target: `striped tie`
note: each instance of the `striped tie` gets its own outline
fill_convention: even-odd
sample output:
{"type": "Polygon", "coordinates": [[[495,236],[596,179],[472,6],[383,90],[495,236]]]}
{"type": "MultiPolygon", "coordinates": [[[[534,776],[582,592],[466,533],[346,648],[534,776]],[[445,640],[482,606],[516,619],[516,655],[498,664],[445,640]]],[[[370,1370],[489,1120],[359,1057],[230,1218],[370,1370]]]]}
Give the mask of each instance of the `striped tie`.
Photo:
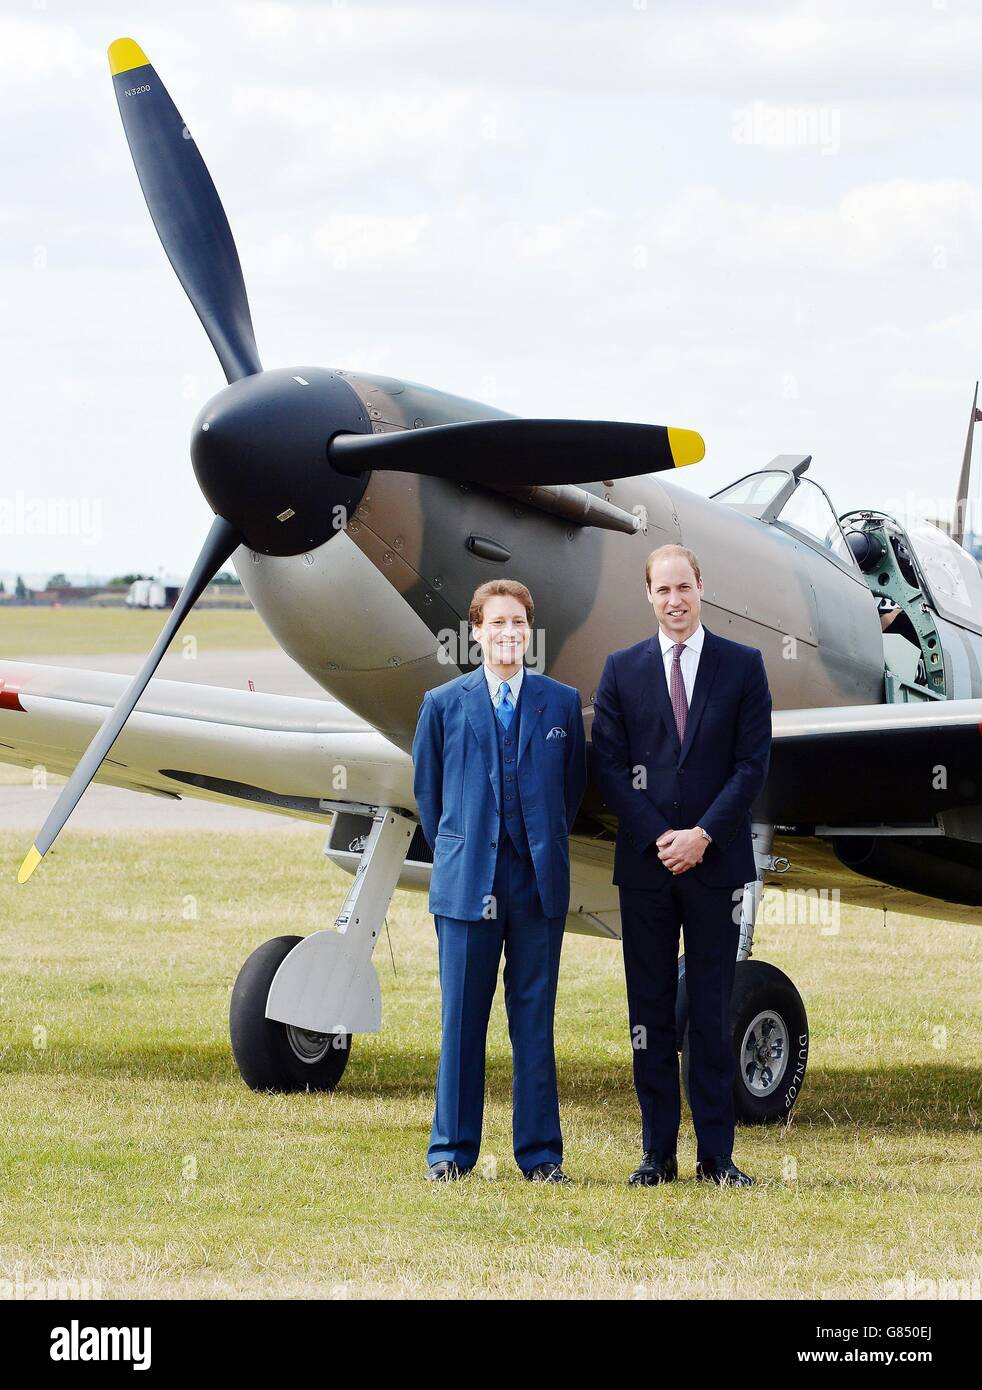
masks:
{"type": "Polygon", "coordinates": [[[671,670],[670,687],[671,700],[680,742],[684,741],[688,708],[685,688],[681,668],[681,657],[685,647],[685,643],[675,643],[673,650],[673,662],[671,670]]]}
{"type": "Polygon", "coordinates": [[[503,728],[507,731],[511,724],[514,713],[514,708],[510,703],[510,688],[507,681],[503,681],[499,688],[499,696],[496,711],[497,717],[503,728]]]}

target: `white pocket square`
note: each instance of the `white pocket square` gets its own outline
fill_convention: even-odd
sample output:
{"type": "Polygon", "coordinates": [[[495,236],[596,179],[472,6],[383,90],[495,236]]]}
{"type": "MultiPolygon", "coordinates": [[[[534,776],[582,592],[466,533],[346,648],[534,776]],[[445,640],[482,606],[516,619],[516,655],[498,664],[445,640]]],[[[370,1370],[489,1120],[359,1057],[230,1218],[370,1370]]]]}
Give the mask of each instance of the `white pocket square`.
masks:
{"type": "Polygon", "coordinates": [[[547,739],[562,738],[567,738],[566,730],[560,726],[555,726],[550,729],[546,736],[547,739]]]}

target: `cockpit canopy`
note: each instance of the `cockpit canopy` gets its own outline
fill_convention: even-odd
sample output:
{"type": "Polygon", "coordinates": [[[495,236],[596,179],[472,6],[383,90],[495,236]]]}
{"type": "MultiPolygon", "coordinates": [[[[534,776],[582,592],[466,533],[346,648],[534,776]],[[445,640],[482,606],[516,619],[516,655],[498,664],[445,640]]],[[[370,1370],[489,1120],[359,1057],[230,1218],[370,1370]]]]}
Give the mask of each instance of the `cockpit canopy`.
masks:
{"type": "Polygon", "coordinates": [[[731,505],[746,514],[769,524],[776,524],[827,551],[846,567],[855,571],[856,563],[830,500],[824,490],[811,480],[802,476],[810,461],[809,457],[788,456],[788,467],[782,467],[783,457],[778,459],[768,468],[746,476],[713,495],[713,500],[731,505]]]}
{"type": "Polygon", "coordinates": [[[868,518],[884,524],[899,557],[913,558],[917,573],[910,576],[911,582],[922,589],[935,611],[950,620],[982,631],[982,571],[977,560],[937,526],[921,518],[905,524],[878,510],[857,510],[838,517],[824,489],[804,475],[811,457],[790,455],[777,457],[768,468],[749,474],[712,495],[714,499],[768,524],[774,524],[822,549],[847,569],[867,571],[874,560],[857,559],[846,535],[855,536],[868,518]]]}

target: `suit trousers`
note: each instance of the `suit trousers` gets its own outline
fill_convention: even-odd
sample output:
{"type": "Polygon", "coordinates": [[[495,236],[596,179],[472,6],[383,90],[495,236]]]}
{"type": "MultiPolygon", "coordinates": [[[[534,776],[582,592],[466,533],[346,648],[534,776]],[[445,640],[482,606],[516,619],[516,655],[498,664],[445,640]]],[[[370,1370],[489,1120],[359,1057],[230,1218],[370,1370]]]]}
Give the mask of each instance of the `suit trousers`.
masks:
{"type": "Polygon", "coordinates": [[[679,938],[681,928],[684,940],[689,1039],[689,1096],[700,1159],[731,1153],[733,1147],[735,1058],[730,1025],[730,1005],[739,936],[739,913],[743,885],[730,889],[705,885],[689,870],[650,890],[620,888],[622,938],[632,1044],[634,1081],[642,1116],[642,1147],[660,1158],[675,1153],[680,1120],[679,1061],[676,1028],[679,938]]]}
{"type": "Polygon", "coordinates": [[[512,1095],[514,1155],[519,1167],[525,1172],[542,1162],[561,1162],[562,1150],[553,1032],[556,993],[565,918],[545,918],[537,890],[531,857],[520,855],[505,832],[500,833],[493,888],[494,917],[472,921],[436,916],[442,1001],[442,1036],[428,1164],[448,1160],[467,1170],[475,1166],[480,1150],[484,1109],[486,1036],[501,956],[504,951],[504,988],[513,1063],[512,1095]]]}

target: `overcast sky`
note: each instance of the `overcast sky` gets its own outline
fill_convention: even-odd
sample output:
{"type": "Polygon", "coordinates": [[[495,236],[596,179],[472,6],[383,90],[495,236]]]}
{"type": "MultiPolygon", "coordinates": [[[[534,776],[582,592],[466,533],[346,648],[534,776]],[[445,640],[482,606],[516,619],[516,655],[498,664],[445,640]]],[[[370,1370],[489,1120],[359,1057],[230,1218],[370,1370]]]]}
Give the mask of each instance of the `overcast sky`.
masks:
{"type": "Polygon", "coordinates": [[[187,444],[195,412],[224,382],[215,356],[158,244],[120,128],[105,47],[127,33],[143,46],[193,133],[222,197],[239,248],[264,364],[359,368],[416,380],[524,414],[650,421],[700,429],[708,456],[685,480],[705,493],[785,452],[807,452],[839,511],[855,505],[950,507],[982,348],[982,173],[978,168],[982,6],[959,0],[864,0],[712,5],[635,0],[389,5],[361,0],[285,4],[0,0],[2,415],[0,575],[158,570],[184,577],[211,519],[192,475],[187,444]]]}

